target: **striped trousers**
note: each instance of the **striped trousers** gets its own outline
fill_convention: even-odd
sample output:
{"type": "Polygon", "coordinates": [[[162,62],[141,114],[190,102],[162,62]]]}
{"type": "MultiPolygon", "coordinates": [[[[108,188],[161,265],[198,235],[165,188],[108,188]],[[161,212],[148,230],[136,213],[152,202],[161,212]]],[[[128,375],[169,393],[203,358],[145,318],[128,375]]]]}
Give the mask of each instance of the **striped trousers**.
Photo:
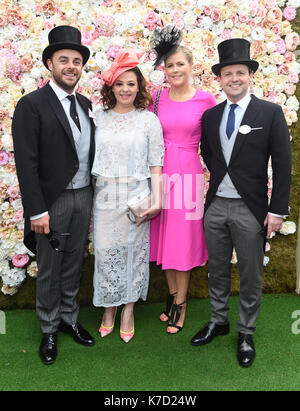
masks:
{"type": "Polygon", "coordinates": [[[77,296],[80,284],[80,277],[89,228],[93,195],[91,185],[80,189],[72,190],[65,190],[49,209],[50,221],[50,228],[55,231],[54,236],[59,242],[59,249],[64,252],[54,251],[45,235],[36,234],[37,248],[37,259],[38,271],[36,295],[36,312],[41,324],[42,333],[55,333],[61,320],[71,325],[77,322],[79,307],[77,301],[77,296]],[[62,236],[61,233],[69,233],[69,236],[62,236]]]}

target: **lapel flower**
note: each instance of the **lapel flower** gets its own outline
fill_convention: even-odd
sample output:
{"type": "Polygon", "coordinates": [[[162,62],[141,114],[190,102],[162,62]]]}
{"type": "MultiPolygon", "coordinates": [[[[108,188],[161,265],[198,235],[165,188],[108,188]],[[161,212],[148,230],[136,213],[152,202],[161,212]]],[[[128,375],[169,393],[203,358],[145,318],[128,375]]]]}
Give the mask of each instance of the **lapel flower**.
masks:
{"type": "Polygon", "coordinates": [[[97,126],[96,120],[96,116],[94,112],[90,109],[88,110],[89,118],[91,118],[93,121],[95,126],[97,126]]]}

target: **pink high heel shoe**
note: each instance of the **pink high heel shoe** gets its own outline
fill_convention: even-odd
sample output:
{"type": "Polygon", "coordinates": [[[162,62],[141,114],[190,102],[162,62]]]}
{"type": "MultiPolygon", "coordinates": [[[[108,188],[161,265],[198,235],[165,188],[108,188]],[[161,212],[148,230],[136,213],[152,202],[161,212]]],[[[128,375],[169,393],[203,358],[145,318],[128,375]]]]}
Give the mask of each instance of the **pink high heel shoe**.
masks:
{"type": "MultiPolygon", "coordinates": [[[[120,338],[126,343],[127,343],[133,338],[135,331],[134,327],[134,323],[133,322],[133,327],[131,331],[129,332],[120,330],[120,338]]],[[[123,307],[121,314],[121,323],[122,325],[122,320],[124,309],[123,307]]],[[[134,322],[134,317],[133,320],[134,322]]]]}
{"type": "Polygon", "coordinates": [[[103,338],[112,333],[114,328],[115,320],[117,311],[117,307],[116,306],[114,315],[113,324],[110,326],[105,326],[103,323],[103,318],[99,329],[99,332],[102,338],[103,338]]]}

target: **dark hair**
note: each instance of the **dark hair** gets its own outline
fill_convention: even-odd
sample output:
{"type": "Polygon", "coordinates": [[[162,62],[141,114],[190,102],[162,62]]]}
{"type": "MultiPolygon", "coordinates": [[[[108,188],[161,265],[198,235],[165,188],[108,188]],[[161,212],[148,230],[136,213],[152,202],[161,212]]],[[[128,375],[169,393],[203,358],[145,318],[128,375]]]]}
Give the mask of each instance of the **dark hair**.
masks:
{"type": "MultiPolygon", "coordinates": [[[[131,71],[135,73],[137,78],[139,92],[138,90],[136,97],[134,101],[134,107],[139,108],[145,109],[150,106],[153,102],[152,98],[150,94],[146,89],[146,81],[138,67],[135,67],[127,71],[131,71]]],[[[116,99],[112,90],[112,86],[108,86],[107,84],[104,84],[101,91],[102,97],[103,107],[105,111],[114,108],[116,104],[116,99]]]]}

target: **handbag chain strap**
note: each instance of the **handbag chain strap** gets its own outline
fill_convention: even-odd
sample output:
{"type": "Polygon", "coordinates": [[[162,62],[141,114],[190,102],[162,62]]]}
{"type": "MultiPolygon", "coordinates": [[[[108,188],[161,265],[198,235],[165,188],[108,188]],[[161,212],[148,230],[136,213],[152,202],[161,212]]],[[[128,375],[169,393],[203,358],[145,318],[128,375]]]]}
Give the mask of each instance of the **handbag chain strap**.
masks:
{"type": "Polygon", "coordinates": [[[162,89],[159,89],[157,92],[155,99],[154,106],[154,112],[153,110],[154,114],[158,115],[157,114],[158,110],[158,104],[160,96],[162,92],[162,89]]]}

